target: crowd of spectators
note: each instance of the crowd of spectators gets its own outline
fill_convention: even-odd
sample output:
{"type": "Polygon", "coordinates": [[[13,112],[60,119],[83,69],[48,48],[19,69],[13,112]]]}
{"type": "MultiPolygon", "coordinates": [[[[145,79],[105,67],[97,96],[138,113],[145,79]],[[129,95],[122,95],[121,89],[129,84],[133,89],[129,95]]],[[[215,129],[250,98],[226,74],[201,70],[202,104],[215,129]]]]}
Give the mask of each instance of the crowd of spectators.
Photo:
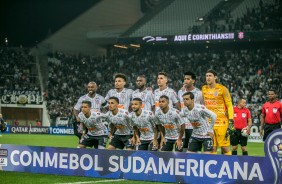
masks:
{"type": "Polygon", "coordinates": [[[262,49],[246,50],[233,50],[219,51],[197,52],[182,50],[151,50],[141,49],[139,50],[113,51],[112,55],[106,57],[80,56],[70,55],[59,52],[49,55],[49,62],[48,103],[49,112],[53,116],[71,116],[72,109],[78,98],[82,95],[87,93],[86,86],[89,81],[95,81],[99,87],[98,93],[105,96],[108,90],[114,87],[114,75],[118,72],[124,73],[128,76],[127,83],[127,87],[134,89],[136,77],[143,73],[147,78],[148,86],[154,89],[157,89],[156,76],[159,71],[166,71],[169,75],[169,86],[177,91],[180,89],[183,83],[183,73],[188,70],[194,71],[197,76],[196,87],[201,88],[205,81],[205,72],[210,68],[215,69],[219,75],[219,82],[228,87],[231,93],[235,105],[239,97],[243,97],[248,99],[253,116],[256,116],[261,106],[266,100],[266,90],[270,88],[277,89],[281,98],[282,93],[282,76],[280,72],[282,69],[282,49],[272,49],[266,50],[262,49]]]}
{"type": "Polygon", "coordinates": [[[240,31],[250,31],[273,30],[282,30],[282,0],[276,0],[272,2],[263,1],[261,0],[258,7],[246,7],[246,13],[241,16],[237,18],[232,17],[230,12],[223,9],[215,12],[208,17],[209,24],[206,27],[205,32],[217,32],[240,31]],[[224,21],[222,24],[222,19],[224,21]]]}
{"type": "Polygon", "coordinates": [[[37,91],[40,90],[39,84],[37,76],[36,69],[35,60],[31,54],[29,49],[21,48],[0,47],[0,63],[1,61],[0,70],[0,74],[1,72],[0,79],[1,83],[0,84],[0,90],[1,94],[3,94],[5,90],[16,90],[21,91],[19,90],[28,91],[33,90],[37,91]]]}

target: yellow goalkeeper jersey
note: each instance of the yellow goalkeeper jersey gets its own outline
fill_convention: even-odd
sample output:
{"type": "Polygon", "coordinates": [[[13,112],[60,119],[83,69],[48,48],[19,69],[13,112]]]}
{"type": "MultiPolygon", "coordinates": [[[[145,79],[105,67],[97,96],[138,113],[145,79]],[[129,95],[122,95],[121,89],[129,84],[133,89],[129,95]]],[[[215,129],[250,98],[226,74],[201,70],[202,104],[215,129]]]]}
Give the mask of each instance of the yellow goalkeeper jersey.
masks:
{"type": "Polygon", "coordinates": [[[215,126],[228,126],[228,119],[233,119],[233,111],[232,100],[229,92],[227,88],[224,86],[220,84],[215,84],[217,85],[213,88],[209,88],[206,84],[202,87],[202,91],[204,99],[205,106],[210,110],[214,112],[217,116],[215,126]]]}

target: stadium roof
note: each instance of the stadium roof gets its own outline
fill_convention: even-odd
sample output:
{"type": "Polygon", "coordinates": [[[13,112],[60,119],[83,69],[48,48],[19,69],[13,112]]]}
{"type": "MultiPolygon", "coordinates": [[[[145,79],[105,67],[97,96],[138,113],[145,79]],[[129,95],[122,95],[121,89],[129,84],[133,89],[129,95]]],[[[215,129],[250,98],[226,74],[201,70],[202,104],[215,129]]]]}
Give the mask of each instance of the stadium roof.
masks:
{"type": "Polygon", "coordinates": [[[0,0],[0,22],[1,26],[0,33],[0,45],[5,44],[5,38],[7,38],[9,45],[13,45],[34,46],[36,43],[41,41],[81,14],[101,0],[82,0],[84,1],[76,0],[0,0]]]}

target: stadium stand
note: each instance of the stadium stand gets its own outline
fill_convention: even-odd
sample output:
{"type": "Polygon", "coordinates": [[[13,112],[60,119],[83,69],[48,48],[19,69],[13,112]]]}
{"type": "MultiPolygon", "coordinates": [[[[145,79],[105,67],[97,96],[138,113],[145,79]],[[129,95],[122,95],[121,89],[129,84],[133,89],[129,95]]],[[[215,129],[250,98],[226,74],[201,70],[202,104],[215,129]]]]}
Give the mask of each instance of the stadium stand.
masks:
{"type": "Polygon", "coordinates": [[[178,0],[169,2],[171,3],[164,7],[156,13],[156,10],[147,21],[148,17],[144,17],[145,20],[139,21],[138,25],[135,25],[122,36],[137,37],[152,35],[150,36],[159,36],[192,33],[209,33],[233,31],[248,31],[271,30],[281,30],[282,21],[281,20],[281,0],[240,0],[231,0],[227,1],[217,0],[207,1],[209,2],[201,1],[195,2],[191,0],[178,0]]]}
{"type": "Polygon", "coordinates": [[[161,11],[141,26],[134,31],[128,36],[133,37],[137,37],[151,35],[167,35],[180,34],[184,34],[192,30],[193,26],[200,25],[204,22],[198,22],[198,18],[202,17],[213,8],[216,4],[220,2],[220,0],[212,0],[207,2],[203,1],[199,1],[195,4],[193,0],[178,0],[173,2],[168,6],[167,6],[161,11]]]}
{"type": "Polygon", "coordinates": [[[41,89],[38,82],[38,78],[35,60],[31,54],[29,49],[19,48],[0,47],[0,60],[1,61],[0,70],[1,76],[0,81],[1,79],[0,87],[1,93],[2,95],[5,90],[33,90],[37,91],[41,89]]]}
{"type": "MultiPolygon", "coordinates": [[[[219,16],[218,13],[214,13],[209,20],[209,24],[205,29],[206,32],[215,32],[236,31],[250,31],[273,30],[281,30],[282,26],[281,17],[282,8],[281,6],[282,2],[279,0],[276,1],[272,0],[246,0],[241,2],[238,6],[231,11],[230,12],[222,13],[219,16]]],[[[225,12],[222,8],[222,10],[218,12],[225,12]]]]}

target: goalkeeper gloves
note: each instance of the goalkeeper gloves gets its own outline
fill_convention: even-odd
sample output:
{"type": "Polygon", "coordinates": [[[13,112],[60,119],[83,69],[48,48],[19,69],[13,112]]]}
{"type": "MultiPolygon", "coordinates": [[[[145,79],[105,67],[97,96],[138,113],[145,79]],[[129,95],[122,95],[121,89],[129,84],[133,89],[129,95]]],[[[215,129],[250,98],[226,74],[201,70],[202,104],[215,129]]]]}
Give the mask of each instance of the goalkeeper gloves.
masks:
{"type": "Polygon", "coordinates": [[[233,119],[229,119],[229,123],[226,133],[225,137],[226,139],[230,136],[234,135],[235,133],[234,123],[233,119]]]}

